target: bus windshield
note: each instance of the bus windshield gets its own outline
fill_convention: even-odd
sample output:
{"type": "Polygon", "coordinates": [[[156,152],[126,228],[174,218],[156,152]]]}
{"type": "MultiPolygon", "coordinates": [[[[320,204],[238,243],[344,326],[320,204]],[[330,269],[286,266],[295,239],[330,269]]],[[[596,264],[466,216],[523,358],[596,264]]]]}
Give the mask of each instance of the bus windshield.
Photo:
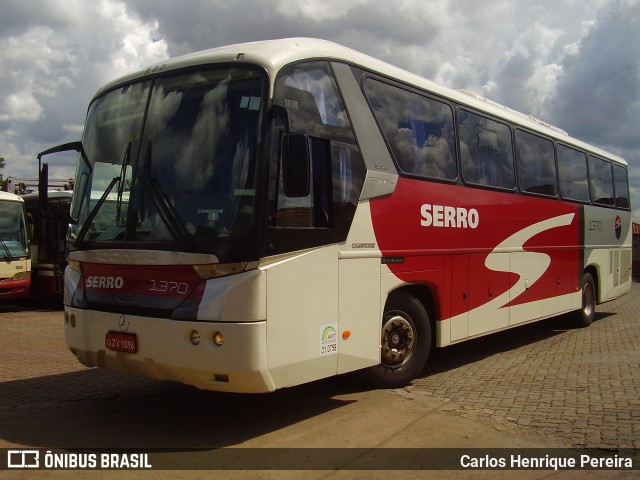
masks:
{"type": "Polygon", "coordinates": [[[25,217],[24,205],[22,202],[8,201],[0,201],[0,259],[7,260],[23,259],[29,256],[29,242],[25,217]]]}
{"type": "Polygon", "coordinates": [[[234,66],[176,73],[122,86],[97,98],[89,108],[83,141],[87,162],[79,162],[72,214],[76,222],[71,228],[70,246],[72,250],[84,242],[97,248],[145,244],[145,248],[212,253],[226,240],[246,236],[255,221],[257,159],[256,154],[267,83],[266,75],[259,70],[234,66]]]}

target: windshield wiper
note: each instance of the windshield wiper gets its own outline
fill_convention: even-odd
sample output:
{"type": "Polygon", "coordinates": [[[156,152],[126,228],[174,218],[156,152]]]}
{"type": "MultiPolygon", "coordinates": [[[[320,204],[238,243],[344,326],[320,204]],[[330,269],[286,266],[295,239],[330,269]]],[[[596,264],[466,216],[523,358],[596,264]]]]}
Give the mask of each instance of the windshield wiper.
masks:
{"type": "Polygon", "coordinates": [[[4,240],[0,240],[0,244],[1,243],[3,248],[6,253],[6,259],[7,257],[9,261],[13,261],[13,257],[5,241],[4,240]]]}
{"type": "Polygon", "coordinates": [[[107,188],[98,201],[87,217],[85,221],[77,235],[75,241],[76,245],[80,245],[83,241],[88,231],[90,226],[95,218],[98,212],[105,202],[109,193],[110,193],[116,183],[120,180],[119,177],[114,177],[107,188]]]}
{"type": "Polygon", "coordinates": [[[176,242],[186,244],[193,250],[195,246],[189,240],[189,234],[177,216],[175,210],[158,182],[151,178],[152,148],[152,142],[149,141],[147,147],[145,158],[143,166],[142,179],[141,204],[140,211],[141,220],[144,220],[146,216],[146,197],[149,192],[152,199],[158,210],[158,214],[165,225],[170,234],[176,242]]]}
{"type": "Polygon", "coordinates": [[[129,142],[126,149],[123,157],[122,166],[119,177],[114,177],[111,182],[87,217],[78,234],[75,241],[77,245],[81,244],[97,214],[104,204],[109,194],[117,182],[119,185],[118,194],[117,213],[116,224],[119,223],[122,195],[124,188],[126,169],[129,162],[131,150],[131,142],[129,142]]]}
{"type": "Polygon", "coordinates": [[[127,146],[122,163],[122,166],[120,174],[120,181],[118,191],[116,207],[116,224],[120,224],[121,213],[122,205],[122,200],[125,187],[126,173],[130,160],[132,144],[131,140],[127,146]]]}

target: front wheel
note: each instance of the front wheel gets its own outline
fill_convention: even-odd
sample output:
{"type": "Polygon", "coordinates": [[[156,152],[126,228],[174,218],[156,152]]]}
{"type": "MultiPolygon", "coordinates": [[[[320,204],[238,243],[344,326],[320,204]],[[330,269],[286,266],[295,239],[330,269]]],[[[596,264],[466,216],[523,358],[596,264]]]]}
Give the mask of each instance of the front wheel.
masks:
{"type": "Polygon", "coordinates": [[[586,273],[583,275],[582,288],[582,308],[574,313],[574,321],[577,327],[587,327],[593,322],[595,315],[596,297],[595,284],[590,273],[586,273]]]}
{"type": "Polygon", "coordinates": [[[428,315],[422,303],[415,297],[405,292],[399,292],[394,294],[388,299],[382,321],[381,338],[381,363],[366,370],[365,375],[368,381],[375,386],[382,388],[397,388],[405,385],[418,375],[425,365],[431,349],[431,327],[428,315]]]}

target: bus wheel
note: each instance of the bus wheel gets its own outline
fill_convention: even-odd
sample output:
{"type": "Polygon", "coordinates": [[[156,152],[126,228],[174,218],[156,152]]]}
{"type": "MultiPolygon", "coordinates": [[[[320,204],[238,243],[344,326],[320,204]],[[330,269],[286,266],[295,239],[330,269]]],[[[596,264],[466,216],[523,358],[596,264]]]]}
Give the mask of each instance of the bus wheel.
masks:
{"type": "Polygon", "coordinates": [[[431,348],[431,328],[428,315],[422,303],[415,297],[405,292],[399,292],[394,294],[388,299],[383,317],[381,335],[381,363],[366,370],[365,375],[368,381],[376,387],[385,388],[394,388],[404,386],[419,374],[425,365],[431,348]]]}
{"type": "Polygon", "coordinates": [[[575,312],[574,318],[576,326],[581,327],[586,327],[592,324],[595,315],[596,295],[594,282],[591,274],[587,273],[583,274],[582,289],[582,305],[581,309],[575,312]]]}

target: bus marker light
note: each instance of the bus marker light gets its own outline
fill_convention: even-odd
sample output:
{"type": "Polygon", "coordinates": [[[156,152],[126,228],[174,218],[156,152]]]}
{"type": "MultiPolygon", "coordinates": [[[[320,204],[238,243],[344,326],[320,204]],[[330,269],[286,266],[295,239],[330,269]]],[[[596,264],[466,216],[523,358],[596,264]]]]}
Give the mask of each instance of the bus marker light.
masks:
{"type": "Polygon", "coordinates": [[[196,330],[192,330],[190,336],[190,340],[193,345],[196,346],[200,344],[201,338],[199,332],[196,330]]]}
{"type": "Polygon", "coordinates": [[[347,340],[351,335],[351,331],[347,330],[345,330],[344,332],[343,330],[342,336],[343,340],[347,340]]]}
{"type": "Polygon", "coordinates": [[[222,333],[220,332],[215,332],[213,336],[213,341],[216,346],[222,346],[224,342],[224,337],[222,333]]]}

